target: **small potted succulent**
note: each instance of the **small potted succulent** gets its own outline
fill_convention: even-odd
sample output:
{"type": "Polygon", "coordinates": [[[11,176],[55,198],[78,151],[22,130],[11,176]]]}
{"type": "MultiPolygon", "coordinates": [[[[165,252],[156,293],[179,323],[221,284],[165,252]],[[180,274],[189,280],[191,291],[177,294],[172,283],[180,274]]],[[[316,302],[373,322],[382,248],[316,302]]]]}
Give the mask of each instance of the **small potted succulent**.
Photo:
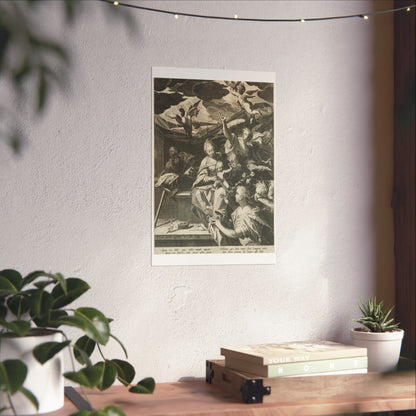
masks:
{"type": "MultiPolygon", "coordinates": [[[[42,271],[35,271],[24,277],[17,270],[8,269],[0,271],[0,411],[1,415],[34,414],[53,411],[63,406],[64,400],[64,377],[74,383],[80,385],[87,401],[84,388],[106,390],[118,380],[133,393],[152,393],[155,386],[153,378],[147,377],[131,387],[135,374],[135,368],[125,359],[109,359],[105,357],[103,347],[111,339],[118,343],[127,360],[126,349],[110,330],[111,320],[98,310],[91,307],[70,308],[71,304],[91,288],[84,280],[75,277],[65,278],[61,273],[49,273],[42,271]],[[67,348],[72,362],[72,371],[63,373],[63,352],[67,348]],[[64,331],[65,326],[81,330],[81,335],[74,341],[70,340],[64,331]],[[95,350],[100,358],[98,362],[92,363],[92,355],[95,350]],[[76,369],[74,361],[79,362],[76,369]]],[[[125,416],[123,411],[115,406],[108,406],[100,410],[99,415],[125,416]]],[[[99,413],[94,410],[78,412],[84,416],[91,416],[99,413]]]]}
{"type": "Polygon", "coordinates": [[[383,301],[377,302],[377,298],[373,296],[364,303],[361,299],[359,305],[362,315],[359,319],[352,320],[365,326],[351,329],[351,334],[354,345],[367,348],[368,354],[368,371],[375,371],[384,372],[394,370],[398,363],[400,355],[402,340],[405,332],[399,328],[399,323],[395,323],[394,318],[390,317],[394,307],[386,309],[383,301]]]}

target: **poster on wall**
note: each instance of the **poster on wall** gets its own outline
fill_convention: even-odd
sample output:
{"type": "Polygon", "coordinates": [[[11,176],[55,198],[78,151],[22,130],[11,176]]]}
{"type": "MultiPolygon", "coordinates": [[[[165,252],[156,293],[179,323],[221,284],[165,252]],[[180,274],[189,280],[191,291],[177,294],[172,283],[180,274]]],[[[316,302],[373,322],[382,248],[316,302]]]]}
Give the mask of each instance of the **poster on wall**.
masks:
{"type": "Polygon", "coordinates": [[[275,170],[275,73],[264,72],[190,69],[179,68],[153,67],[152,72],[153,135],[152,244],[152,265],[274,264],[276,260],[275,209],[274,181],[275,170]]]}

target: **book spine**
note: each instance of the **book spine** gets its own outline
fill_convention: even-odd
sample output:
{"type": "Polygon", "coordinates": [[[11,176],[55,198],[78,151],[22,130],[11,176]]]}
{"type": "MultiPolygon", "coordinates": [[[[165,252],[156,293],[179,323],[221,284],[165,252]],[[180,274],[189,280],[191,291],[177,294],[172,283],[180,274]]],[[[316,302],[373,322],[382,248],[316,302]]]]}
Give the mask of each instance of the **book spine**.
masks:
{"type": "Polygon", "coordinates": [[[238,351],[227,348],[221,348],[221,353],[226,359],[228,358],[241,360],[258,365],[281,365],[289,363],[298,363],[303,362],[329,360],[353,357],[362,356],[367,354],[366,348],[353,347],[347,348],[335,350],[319,351],[312,351],[301,353],[295,353],[287,352],[283,355],[277,355],[273,356],[268,352],[266,356],[264,353],[247,352],[238,351]]]}
{"type": "Polygon", "coordinates": [[[296,354],[273,358],[269,357],[263,357],[263,365],[283,364],[290,363],[297,363],[313,361],[333,360],[337,359],[348,358],[367,355],[366,349],[362,348],[361,351],[350,349],[340,351],[313,352],[302,354],[296,354]]]}
{"type": "Polygon", "coordinates": [[[364,369],[357,369],[338,371],[330,372],[316,373],[312,373],[296,375],[288,376],[286,376],[290,378],[301,377],[324,376],[336,375],[357,374],[366,374],[368,373],[367,368],[362,368],[364,369]]]}
{"type": "Polygon", "coordinates": [[[367,356],[363,356],[361,357],[341,358],[341,359],[313,361],[298,363],[290,363],[283,365],[271,365],[267,366],[267,377],[280,377],[293,375],[310,374],[359,369],[367,369],[367,356]]]}
{"type": "Polygon", "coordinates": [[[352,357],[330,360],[320,360],[304,362],[280,364],[274,364],[266,366],[253,364],[243,360],[235,359],[229,357],[225,359],[225,366],[236,370],[255,374],[264,377],[282,377],[294,375],[302,375],[330,372],[335,372],[362,369],[367,369],[367,356],[361,356],[359,357],[352,357]]]}

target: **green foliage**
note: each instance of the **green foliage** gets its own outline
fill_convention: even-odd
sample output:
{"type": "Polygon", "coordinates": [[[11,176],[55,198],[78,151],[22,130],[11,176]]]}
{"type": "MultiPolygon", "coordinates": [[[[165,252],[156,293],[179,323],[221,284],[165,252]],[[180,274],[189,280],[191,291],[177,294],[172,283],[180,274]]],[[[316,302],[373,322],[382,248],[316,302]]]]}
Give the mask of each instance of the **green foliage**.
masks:
{"type": "Polygon", "coordinates": [[[101,391],[105,390],[112,385],[115,381],[117,374],[117,370],[113,363],[108,360],[106,360],[95,364],[95,367],[99,368],[100,372],[100,380],[98,384],[97,383],[97,388],[101,391]]]}
{"type": "MultiPolygon", "coordinates": [[[[66,278],[60,273],[53,274],[37,270],[24,277],[16,270],[7,269],[0,271],[0,345],[3,338],[14,336],[22,337],[37,329],[51,329],[61,332],[66,340],[62,342],[46,342],[36,346],[32,352],[37,361],[43,365],[66,347],[81,366],[79,370],[70,371],[63,374],[67,379],[91,389],[107,390],[117,379],[126,387],[130,386],[135,376],[134,367],[125,360],[117,359],[107,360],[103,354],[101,347],[106,345],[111,337],[118,343],[127,359],[127,352],[121,341],[111,333],[110,324],[111,320],[98,310],[91,307],[67,308],[71,303],[77,300],[90,289],[89,285],[80,278],[66,278]],[[68,339],[62,330],[66,327],[75,327],[83,334],[74,342],[68,339]],[[102,360],[93,364],[90,357],[97,348],[102,360]]],[[[6,392],[10,398],[19,390],[38,408],[37,398],[23,386],[27,373],[27,366],[21,360],[6,360],[0,363],[0,391],[6,392]]],[[[145,378],[128,390],[133,393],[153,393],[156,384],[152,378],[145,378]]],[[[85,412],[85,416],[121,416],[125,414],[118,407],[108,406],[104,409],[85,412]]],[[[84,412],[78,412],[77,416],[83,416],[84,412]]]]}
{"type": "Polygon", "coordinates": [[[39,404],[37,399],[35,395],[29,390],[23,386],[20,389],[20,391],[32,404],[35,408],[37,411],[39,408],[39,404]]]}
{"type": "Polygon", "coordinates": [[[86,364],[90,363],[90,358],[95,348],[96,344],[92,339],[85,335],[77,340],[74,345],[73,349],[73,353],[76,360],[81,364],[86,364]]]}
{"type": "Polygon", "coordinates": [[[149,377],[142,380],[136,385],[131,387],[129,391],[133,393],[148,394],[152,394],[155,388],[155,384],[154,379],[149,377]]]}
{"type": "Polygon", "coordinates": [[[369,298],[365,304],[360,298],[359,308],[361,309],[362,317],[358,319],[354,319],[353,321],[360,323],[366,327],[372,332],[385,332],[394,330],[399,327],[399,323],[394,323],[394,319],[389,317],[394,308],[393,307],[388,310],[383,309],[384,304],[383,300],[378,303],[376,297],[374,296],[369,298]]]}
{"type": "Polygon", "coordinates": [[[123,385],[128,386],[133,380],[135,376],[135,370],[133,366],[126,361],[121,360],[117,359],[113,359],[112,361],[111,359],[112,364],[116,367],[117,371],[117,378],[123,385]]]}
{"type": "MultiPolygon", "coordinates": [[[[63,17],[65,26],[75,25],[77,19],[84,11],[86,2],[70,0],[53,1],[47,0],[27,0],[11,1],[0,1],[0,77],[3,85],[5,80],[11,87],[12,92],[16,99],[26,99],[27,91],[34,91],[36,95],[33,105],[34,114],[38,116],[43,115],[48,106],[52,94],[56,89],[65,88],[69,85],[70,74],[72,70],[72,63],[71,56],[65,42],[57,39],[44,28],[45,10],[57,9],[56,18],[63,17]]],[[[26,140],[26,136],[20,127],[20,119],[33,115],[14,109],[5,100],[0,105],[0,124],[2,128],[0,132],[0,139],[6,140],[9,146],[16,154],[20,153],[26,140]]],[[[114,7],[104,5],[102,9],[110,18],[117,19],[122,18],[131,30],[135,29],[134,21],[126,8],[114,7]]]]}
{"type": "Polygon", "coordinates": [[[0,362],[0,390],[7,392],[11,395],[15,394],[23,385],[25,379],[27,375],[27,367],[21,360],[10,359],[0,362]]]}
{"type": "Polygon", "coordinates": [[[119,407],[115,406],[107,406],[99,410],[88,411],[84,410],[70,415],[71,416],[126,416],[124,412],[119,407]]]}
{"type": "Polygon", "coordinates": [[[47,362],[57,354],[63,349],[70,344],[69,340],[62,342],[47,342],[40,344],[33,349],[33,354],[37,361],[43,364],[47,362]]]}
{"type": "Polygon", "coordinates": [[[101,372],[99,368],[94,366],[88,366],[78,371],[67,372],[63,374],[66,378],[82,386],[87,387],[91,389],[98,385],[99,381],[100,383],[101,372]]]}

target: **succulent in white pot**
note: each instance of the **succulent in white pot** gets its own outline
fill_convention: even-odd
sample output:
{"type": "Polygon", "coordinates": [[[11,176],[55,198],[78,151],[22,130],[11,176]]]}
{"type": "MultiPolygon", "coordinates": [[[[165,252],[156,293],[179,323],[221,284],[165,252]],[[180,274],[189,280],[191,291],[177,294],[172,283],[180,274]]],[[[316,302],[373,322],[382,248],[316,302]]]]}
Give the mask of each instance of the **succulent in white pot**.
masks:
{"type": "Polygon", "coordinates": [[[358,319],[353,319],[353,321],[362,324],[364,327],[352,328],[351,331],[352,340],[354,345],[367,348],[368,356],[368,370],[371,371],[385,372],[394,370],[398,364],[404,332],[394,320],[391,316],[394,307],[385,310],[383,301],[377,302],[377,298],[374,296],[368,299],[365,304],[361,299],[359,305],[362,316],[358,319]]]}

